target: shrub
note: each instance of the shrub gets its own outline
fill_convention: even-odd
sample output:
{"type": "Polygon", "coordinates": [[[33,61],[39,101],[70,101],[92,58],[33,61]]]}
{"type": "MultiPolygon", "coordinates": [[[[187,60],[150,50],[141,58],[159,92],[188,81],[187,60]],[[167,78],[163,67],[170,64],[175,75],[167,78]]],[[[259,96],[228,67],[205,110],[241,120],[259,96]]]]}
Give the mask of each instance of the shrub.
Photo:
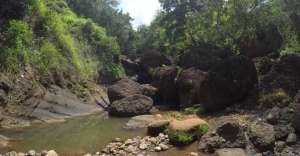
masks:
{"type": "Polygon", "coordinates": [[[1,52],[1,62],[3,62],[2,70],[3,69],[13,72],[16,72],[23,66],[28,62],[29,53],[32,42],[33,34],[29,26],[26,22],[18,20],[13,20],[9,22],[9,26],[8,27],[4,33],[5,37],[5,43],[3,52],[1,52]]]}
{"type": "Polygon", "coordinates": [[[171,143],[178,146],[184,146],[189,144],[193,142],[194,140],[194,139],[193,135],[192,135],[187,132],[183,131],[175,131],[168,128],[165,132],[169,137],[171,143]]]}
{"type": "Polygon", "coordinates": [[[209,131],[209,127],[208,124],[201,124],[203,125],[199,125],[196,130],[196,133],[197,137],[201,137],[209,131]]]}
{"type": "Polygon", "coordinates": [[[185,108],[183,112],[185,113],[183,114],[195,114],[200,115],[205,113],[205,108],[201,105],[194,105],[193,107],[185,108]]]}
{"type": "Polygon", "coordinates": [[[167,128],[165,131],[165,132],[169,137],[171,143],[178,146],[184,146],[190,144],[197,139],[201,137],[208,132],[209,128],[210,127],[206,124],[202,124],[191,130],[187,131],[180,131],[172,130],[171,128],[167,128]]]}
{"type": "Polygon", "coordinates": [[[258,101],[260,105],[264,107],[271,108],[275,106],[282,107],[290,105],[291,99],[287,93],[282,89],[277,89],[270,93],[260,95],[259,101],[258,101]]]}
{"type": "Polygon", "coordinates": [[[178,120],[182,120],[184,117],[185,116],[181,113],[176,111],[171,111],[173,112],[168,112],[167,115],[168,118],[173,118],[178,120]]]}

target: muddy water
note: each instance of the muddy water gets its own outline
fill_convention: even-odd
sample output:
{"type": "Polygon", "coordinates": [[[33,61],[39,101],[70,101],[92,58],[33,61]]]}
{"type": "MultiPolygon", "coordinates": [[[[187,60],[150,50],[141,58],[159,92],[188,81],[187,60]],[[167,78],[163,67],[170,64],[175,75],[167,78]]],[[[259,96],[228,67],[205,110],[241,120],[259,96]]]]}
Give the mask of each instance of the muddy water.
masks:
{"type": "MultiPolygon", "coordinates": [[[[54,148],[61,156],[81,156],[86,153],[92,153],[96,152],[100,150],[113,139],[117,137],[124,139],[131,138],[135,136],[142,136],[146,135],[146,129],[133,131],[122,128],[129,119],[127,118],[114,118],[104,119],[99,115],[93,115],[91,116],[83,117],[72,119],[62,123],[58,123],[41,125],[36,125],[29,128],[0,131],[0,134],[6,136],[15,140],[10,144],[10,148],[2,150],[1,152],[5,152],[9,150],[20,151],[24,152],[33,149],[39,151],[45,149],[49,150],[54,148]]],[[[183,149],[179,149],[175,148],[170,150],[166,152],[159,153],[158,156],[183,156],[187,155],[191,152],[196,150],[196,144],[183,149]]]]}

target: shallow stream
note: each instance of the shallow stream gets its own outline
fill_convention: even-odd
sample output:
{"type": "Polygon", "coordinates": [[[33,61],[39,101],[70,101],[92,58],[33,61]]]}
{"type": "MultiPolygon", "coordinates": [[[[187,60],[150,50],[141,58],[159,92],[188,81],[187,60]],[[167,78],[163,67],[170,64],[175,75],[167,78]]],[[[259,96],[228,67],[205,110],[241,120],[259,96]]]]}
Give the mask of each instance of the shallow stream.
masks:
{"type": "MultiPolygon", "coordinates": [[[[10,143],[10,148],[2,150],[1,153],[12,150],[25,152],[32,149],[39,151],[41,151],[45,149],[49,150],[53,149],[57,151],[61,156],[82,156],[83,154],[96,152],[104,148],[106,144],[110,143],[113,139],[118,137],[123,139],[127,139],[136,136],[142,136],[146,135],[146,129],[138,130],[127,130],[123,128],[129,119],[130,118],[112,118],[104,119],[99,115],[92,115],[90,116],[82,117],[71,119],[65,122],[59,123],[47,124],[43,124],[35,125],[31,127],[22,129],[16,129],[4,130],[0,131],[0,135],[1,134],[15,140],[10,143]]],[[[188,155],[191,151],[196,151],[196,145],[192,145],[184,149],[180,149],[174,148],[166,152],[159,153],[158,156],[184,156],[188,155]]]]}

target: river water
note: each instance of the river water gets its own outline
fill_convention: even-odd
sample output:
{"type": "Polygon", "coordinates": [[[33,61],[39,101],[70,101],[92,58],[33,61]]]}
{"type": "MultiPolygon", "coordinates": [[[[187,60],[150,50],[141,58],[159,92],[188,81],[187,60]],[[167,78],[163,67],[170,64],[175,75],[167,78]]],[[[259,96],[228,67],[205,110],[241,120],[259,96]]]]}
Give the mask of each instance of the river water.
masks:
{"type": "MultiPolygon", "coordinates": [[[[113,118],[103,119],[103,117],[99,115],[92,115],[90,116],[82,117],[71,119],[65,122],[59,123],[47,124],[43,124],[35,125],[31,127],[22,129],[16,129],[4,130],[0,131],[0,135],[1,134],[15,140],[10,143],[10,147],[7,149],[2,149],[1,153],[12,150],[24,152],[33,149],[39,151],[46,149],[49,150],[53,149],[57,151],[61,156],[81,156],[87,153],[93,153],[98,151],[105,147],[105,145],[111,142],[114,138],[118,137],[124,139],[131,138],[137,136],[146,136],[146,129],[136,130],[127,130],[123,128],[129,119],[130,118],[113,118]]],[[[183,149],[174,148],[166,152],[159,153],[158,156],[183,156],[187,155],[191,152],[196,150],[196,144],[190,146],[183,149]]]]}

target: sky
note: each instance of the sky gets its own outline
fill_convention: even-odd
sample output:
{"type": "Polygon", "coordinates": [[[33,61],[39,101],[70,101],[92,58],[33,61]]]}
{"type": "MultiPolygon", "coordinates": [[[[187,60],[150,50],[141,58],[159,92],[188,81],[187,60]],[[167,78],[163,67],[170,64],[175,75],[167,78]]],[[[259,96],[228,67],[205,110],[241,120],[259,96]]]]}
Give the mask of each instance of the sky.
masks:
{"type": "Polygon", "coordinates": [[[132,23],[134,28],[136,28],[141,25],[149,25],[154,18],[157,12],[160,8],[160,5],[159,0],[120,0],[120,7],[124,12],[128,12],[133,19],[132,23]]]}

